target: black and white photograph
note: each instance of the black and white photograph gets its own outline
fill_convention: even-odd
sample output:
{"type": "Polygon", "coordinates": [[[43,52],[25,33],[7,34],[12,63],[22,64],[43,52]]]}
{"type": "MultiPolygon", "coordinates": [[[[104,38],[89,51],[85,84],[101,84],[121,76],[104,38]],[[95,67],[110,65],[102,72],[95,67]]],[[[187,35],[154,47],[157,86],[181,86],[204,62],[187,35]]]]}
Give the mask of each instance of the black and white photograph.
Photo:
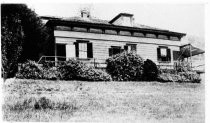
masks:
{"type": "Polygon", "coordinates": [[[205,63],[205,43],[206,37],[205,26],[205,2],[187,3],[165,3],[115,2],[117,3],[107,2],[102,3],[96,2],[80,2],[76,3],[66,2],[28,2],[12,3],[1,1],[1,76],[2,122],[94,122],[123,123],[205,123],[206,116],[205,95],[206,87],[205,74],[206,70],[205,63]]]}

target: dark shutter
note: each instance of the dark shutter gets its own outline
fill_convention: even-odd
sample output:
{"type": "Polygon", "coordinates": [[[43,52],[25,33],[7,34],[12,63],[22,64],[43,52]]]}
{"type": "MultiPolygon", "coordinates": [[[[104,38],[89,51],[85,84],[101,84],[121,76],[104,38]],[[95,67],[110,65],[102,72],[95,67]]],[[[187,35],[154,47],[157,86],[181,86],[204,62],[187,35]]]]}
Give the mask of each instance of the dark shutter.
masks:
{"type": "Polygon", "coordinates": [[[160,48],[157,48],[157,60],[160,61],[161,59],[161,57],[160,48]]]}
{"type": "Polygon", "coordinates": [[[175,61],[180,59],[181,57],[180,58],[180,54],[181,56],[180,51],[173,51],[173,60],[175,61]]]}
{"type": "Polygon", "coordinates": [[[171,54],[170,49],[167,49],[167,61],[171,61],[171,54]]]}
{"type": "Polygon", "coordinates": [[[89,58],[93,58],[93,54],[92,43],[87,43],[87,57],[89,58]]]}
{"type": "Polygon", "coordinates": [[[66,45],[64,44],[56,44],[57,50],[57,56],[59,56],[58,59],[60,61],[65,61],[66,60],[65,56],[66,58],[66,45]],[[61,56],[63,57],[60,57],[61,56]]]}
{"type": "Polygon", "coordinates": [[[113,48],[109,48],[109,56],[112,56],[113,54],[113,48]]]}
{"type": "Polygon", "coordinates": [[[136,45],[131,45],[131,51],[136,51],[136,45]]]}
{"type": "Polygon", "coordinates": [[[79,57],[79,46],[78,42],[75,42],[74,45],[75,45],[75,49],[76,57],[79,57]]]}
{"type": "Polygon", "coordinates": [[[120,49],[120,53],[122,53],[124,50],[125,49],[120,49]]]}
{"type": "Polygon", "coordinates": [[[126,51],[128,50],[128,46],[126,44],[124,47],[125,52],[126,51]]]}

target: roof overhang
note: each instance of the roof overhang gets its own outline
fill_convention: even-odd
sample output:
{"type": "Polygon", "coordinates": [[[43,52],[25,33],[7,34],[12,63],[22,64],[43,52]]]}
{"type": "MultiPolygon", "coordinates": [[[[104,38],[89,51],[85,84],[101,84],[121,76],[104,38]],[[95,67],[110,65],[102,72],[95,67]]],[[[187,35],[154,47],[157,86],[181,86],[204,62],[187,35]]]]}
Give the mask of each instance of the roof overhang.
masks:
{"type": "Polygon", "coordinates": [[[123,26],[108,24],[91,23],[87,22],[79,22],[67,20],[57,19],[50,19],[47,23],[47,25],[54,26],[70,26],[87,27],[97,28],[108,29],[122,30],[127,31],[135,31],[139,32],[148,33],[161,34],[173,36],[179,36],[177,37],[181,38],[186,35],[185,33],[171,32],[173,31],[165,30],[151,29],[143,28],[133,27],[123,26]]]}
{"type": "Polygon", "coordinates": [[[192,44],[188,44],[180,46],[180,49],[182,53],[182,56],[185,58],[192,56],[193,56],[205,53],[205,51],[201,49],[191,45],[192,44]]]}

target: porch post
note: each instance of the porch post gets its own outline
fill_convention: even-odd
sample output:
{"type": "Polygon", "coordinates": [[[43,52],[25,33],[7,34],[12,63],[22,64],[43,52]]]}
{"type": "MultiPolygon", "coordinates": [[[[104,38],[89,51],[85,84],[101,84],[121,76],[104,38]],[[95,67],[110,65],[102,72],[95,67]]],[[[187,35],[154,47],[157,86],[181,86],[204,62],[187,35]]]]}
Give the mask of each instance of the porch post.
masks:
{"type": "Polygon", "coordinates": [[[56,42],[54,48],[55,46],[55,66],[57,66],[57,60],[58,62],[57,55],[57,49],[56,42]]]}
{"type": "Polygon", "coordinates": [[[189,44],[190,48],[189,46],[190,50],[189,48],[190,52],[190,64],[192,70],[192,55],[191,48],[191,44],[189,44]]]}

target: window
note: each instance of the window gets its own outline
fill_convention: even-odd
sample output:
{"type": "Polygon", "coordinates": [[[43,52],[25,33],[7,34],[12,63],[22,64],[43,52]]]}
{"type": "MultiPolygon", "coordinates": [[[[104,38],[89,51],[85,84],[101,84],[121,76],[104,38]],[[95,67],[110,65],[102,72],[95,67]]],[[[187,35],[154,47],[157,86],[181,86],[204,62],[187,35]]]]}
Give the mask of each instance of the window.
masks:
{"type": "Polygon", "coordinates": [[[85,41],[79,40],[78,41],[73,44],[75,44],[76,56],[76,57],[84,59],[91,58],[93,58],[93,54],[92,43],[88,42],[90,41],[85,41]]]}
{"type": "Polygon", "coordinates": [[[123,52],[124,49],[120,49],[122,48],[119,46],[111,46],[111,48],[109,48],[109,56],[115,55],[120,53],[123,52]]]}
{"type": "Polygon", "coordinates": [[[169,48],[165,47],[158,47],[157,50],[157,55],[158,61],[161,61],[159,62],[163,61],[164,63],[164,61],[169,62],[171,61],[171,52],[169,48]]]}
{"type": "Polygon", "coordinates": [[[167,55],[167,49],[166,48],[162,48],[160,49],[161,57],[166,57],[167,55]]]}
{"type": "Polygon", "coordinates": [[[87,58],[87,43],[79,43],[79,58],[87,58]]]}
{"type": "Polygon", "coordinates": [[[124,50],[128,52],[136,52],[136,44],[127,44],[124,46],[124,50]]]}

